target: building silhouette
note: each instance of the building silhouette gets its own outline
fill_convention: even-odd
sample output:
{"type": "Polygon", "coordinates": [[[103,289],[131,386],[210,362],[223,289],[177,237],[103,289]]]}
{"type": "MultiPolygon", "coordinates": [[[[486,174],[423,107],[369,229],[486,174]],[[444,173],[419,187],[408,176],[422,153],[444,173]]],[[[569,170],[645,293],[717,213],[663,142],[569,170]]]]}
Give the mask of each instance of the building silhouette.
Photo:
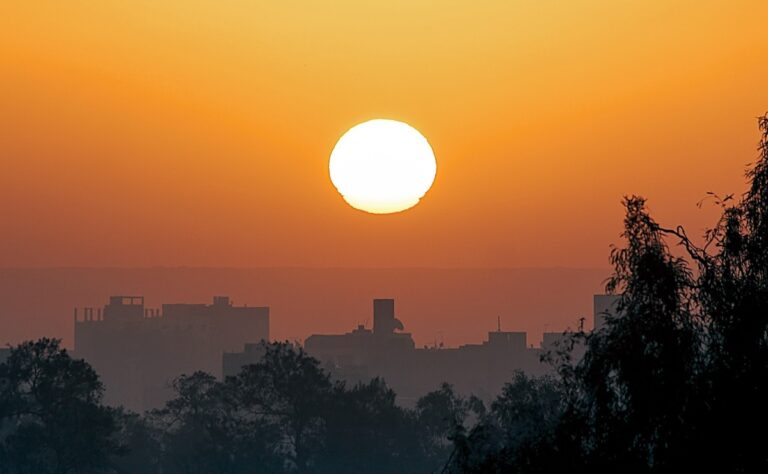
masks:
{"type": "Polygon", "coordinates": [[[618,304],[620,299],[620,295],[614,295],[598,294],[593,297],[594,318],[593,325],[594,330],[599,330],[603,328],[607,317],[616,317],[618,314],[618,304]]]}
{"type": "Polygon", "coordinates": [[[162,304],[162,310],[146,308],[142,296],[112,296],[103,308],[74,309],[75,343],[75,354],[90,363],[99,374],[105,386],[105,401],[112,405],[120,405],[138,411],[161,407],[172,395],[171,382],[178,376],[200,370],[222,377],[222,357],[225,352],[239,350],[246,344],[269,340],[269,307],[234,306],[226,296],[215,296],[212,304],[162,304]]]}
{"type": "MultiPolygon", "coordinates": [[[[178,375],[204,371],[218,377],[238,374],[243,366],[260,362],[265,350],[265,342],[269,341],[269,307],[235,307],[226,296],[215,296],[212,304],[163,304],[161,310],[145,307],[143,296],[112,296],[103,308],[75,309],[75,355],[88,361],[99,374],[106,388],[105,402],[138,411],[161,407],[173,394],[171,384],[178,375]]],[[[361,325],[345,334],[314,334],[305,339],[304,348],[334,378],[353,384],[381,376],[397,394],[399,403],[409,405],[444,382],[452,384],[459,393],[476,395],[488,401],[496,396],[517,370],[532,375],[543,375],[553,370],[544,355],[571,347],[571,332],[545,332],[539,347],[529,345],[526,332],[502,331],[500,325],[481,343],[449,348],[436,344],[432,347],[417,348],[411,335],[396,316],[394,299],[374,299],[373,304],[373,324],[371,329],[361,325]]],[[[616,314],[617,295],[594,295],[592,312],[596,329],[602,328],[606,314],[616,314]]],[[[575,345],[571,353],[576,361],[584,354],[584,346],[575,345]]]]}
{"type": "Polygon", "coordinates": [[[510,380],[516,370],[532,373],[541,373],[545,370],[539,361],[540,350],[527,348],[527,335],[523,332],[495,331],[488,332],[488,340],[480,344],[467,344],[456,348],[434,347],[416,348],[410,333],[401,332],[404,326],[395,316],[394,299],[377,299],[373,301],[374,322],[372,331],[361,326],[349,333],[340,335],[312,335],[305,341],[305,349],[311,355],[319,359],[323,365],[333,376],[351,383],[364,382],[376,376],[382,377],[398,396],[398,403],[411,406],[420,396],[438,388],[443,381],[452,384],[460,393],[470,393],[489,399],[500,390],[504,383],[510,380]]]}
{"type": "Polygon", "coordinates": [[[4,363],[8,358],[10,354],[10,348],[0,348],[0,364],[4,363]]]}
{"type": "MultiPolygon", "coordinates": [[[[305,341],[304,347],[308,354],[318,359],[323,367],[336,379],[352,384],[366,382],[375,377],[382,377],[397,395],[399,404],[411,405],[423,395],[438,388],[444,382],[452,384],[457,391],[464,394],[474,394],[489,401],[498,394],[504,384],[510,381],[517,370],[531,375],[542,375],[553,371],[552,365],[542,356],[569,348],[572,360],[578,361],[586,351],[584,345],[571,343],[571,332],[544,332],[540,347],[529,346],[525,332],[496,330],[489,332],[487,340],[479,344],[466,344],[452,349],[437,344],[433,347],[417,348],[410,333],[403,332],[404,325],[395,317],[394,299],[374,299],[373,304],[373,328],[369,329],[362,325],[345,334],[318,334],[309,336],[305,341]]],[[[224,375],[236,375],[244,365],[258,362],[264,350],[263,346],[247,345],[245,351],[224,354],[223,367],[224,375]]],[[[614,311],[618,297],[610,295],[594,295],[593,319],[600,323],[607,312],[614,311]]]]}
{"type": "Polygon", "coordinates": [[[259,363],[266,352],[266,345],[267,339],[257,343],[245,343],[243,351],[224,352],[222,356],[222,372],[223,376],[233,376],[238,374],[244,366],[259,363]]]}
{"type": "Polygon", "coordinates": [[[542,349],[527,347],[527,333],[496,330],[488,333],[488,339],[480,344],[468,344],[455,348],[446,348],[441,346],[417,348],[410,334],[403,332],[403,325],[395,316],[394,299],[375,299],[373,303],[374,322],[372,331],[361,325],[349,333],[334,335],[313,335],[306,339],[305,348],[308,353],[320,360],[322,365],[335,377],[352,384],[366,381],[377,376],[383,377],[387,383],[397,393],[399,404],[412,405],[420,396],[438,388],[443,381],[452,384],[460,393],[470,393],[489,399],[497,394],[505,383],[511,380],[516,370],[532,374],[543,374],[548,368],[540,361],[542,349]]]}

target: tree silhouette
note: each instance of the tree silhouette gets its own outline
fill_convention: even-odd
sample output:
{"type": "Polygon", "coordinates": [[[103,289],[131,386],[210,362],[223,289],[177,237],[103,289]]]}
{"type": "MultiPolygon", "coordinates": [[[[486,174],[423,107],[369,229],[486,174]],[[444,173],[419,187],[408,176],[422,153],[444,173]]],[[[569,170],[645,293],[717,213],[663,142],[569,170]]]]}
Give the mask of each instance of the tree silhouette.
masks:
{"type": "Polygon", "coordinates": [[[607,318],[605,329],[587,336],[588,349],[577,370],[580,385],[569,409],[581,411],[581,419],[589,421],[581,448],[586,456],[630,470],[658,467],[662,469],[668,467],[683,429],[682,420],[692,393],[693,378],[697,369],[700,332],[700,324],[691,310],[691,273],[685,260],[671,255],[659,227],[646,211],[644,198],[632,197],[625,200],[626,213],[624,237],[627,243],[626,247],[613,250],[611,258],[615,271],[607,286],[608,291],[622,294],[617,308],[620,316],[607,318]]]}
{"type": "Polygon", "coordinates": [[[490,412],[482,414],[476,424],[466,432],[452,436],[456,447],[445,471],[466,473],[523,472],[558,472],[557,458],[551,452],[563,405],[561,387],[553,377],[531,377],[517,371],[512,381],[504,386],[501,394],[491,405],[490,412]]]}
{"type": "Polygon", "coordinates": [[[258,363],[244,367],[240,374],[228,382],[234,386],[236,401],[241,410],[253,420],[264,420],[273,425],[279,434],[279,450],[287,459],[289,464],[299,472],[310,472],[322,444],[322,434],[325,427],[323,414],[332,394],[332,384],[328,374],[321,370],[317,360],[307,355],[302,349],[294,347],[288,343],[274,343],[267,345],[263,359],[258,363]]]}
{"type": "Polygon", "coordinates": [[[766,436],[762,435],[768,423],[768,407],[765,402],[768,397],[768,115],[758,119],[761,136],[758,159],[747,173],[750,185],[740,201],[734,203],[730,196],[716,201],[723,207],[723,215],[714,228],[707,232],[705,246],[700,249],[690,244],[684,234],[676,234],[696,258],[700,275],[697,281],[697,299],[707,326],[706,367],[701,382],[701,397],[708,401],[700,410],[697,420],[702,466],[745,473],[757,466],[768,467],[768,457],[764,449],[766,436]]]}
{"type": "Polygon", "coordinates": [[[384,473],[420,471],[425,472],[430,471],[419,448],[419,435],[418,426],[413,416],[395,403],[395,393],[387,387],[383,380],[376,378],[367,383],[361,383],[349,389],[342,385],[336,386],[325,416],[325,430],[323,447],[316,467],[317,472],[340,473],[384,473]]]}
{"type": "MultiPolygon", "coordinates": [[[[534,437],[544,443],[521,444],[534,449],[510,450],[510,446],[522,446],[506,437],[502,449],[488,454],[479,465],[463,464],[462,472],[552,472],[567,469],[571,472],[687,472],[691,471],[760,472],[768,469],[765,428],[768,424],[768,296],[768,115],[759,119],[761,134],[758,161],[746,172],[751,186],[740,200],[708,193],[722,208],[722,217],[704,236],[704,245],[697,246],[681,227],[663,228],[648,215],[643,197],[625,198],[624,247],[612,250],[613,275],[607,282],[607,291],[621,295],[617,315],[607,318],[605,329],[589,333],[581,331],[573,336],[571,345],[586,344],[586,351],[581,361],[571,357],[556,357],[563,408],[554,425],[542,421],[540,433],[534,437]],[[668,247],[667,238],[678,242],[686,258],[674,256],[668,247]]],[[[488,446],[488,436],[469,436],[458,439],[454,453],[474,453],[488,446]]],[[[522,402],[535,391],[528,388],[519,392],[507,390],[491,410],[504,400],[522,402]]],[[[506,424],[526,433],[526,422],[518,419],[506,424]]],[[[498,420],[490,419],[483,424],[487,433],[498,420]]]]}
{"type": "MultiPolygon", "coordinates": [[[[161,430],[151,424],[147,418],[135,413],[130,412],[118,407],[112,413],[117,429],[113,437],[120,447],[119,451],[113,455],[110,464],[111,470],[118,474],[131,474],[139,472],[146,474],[159,473],[163,472],[161,444],[163,440],[161,430]]],[[[166,468],[164,472],[174,472],[166,468]]]]}
{"type": "Polygon", "coordinates": [[[242,473],[251,472],[255,465],[260,466],[260,472],[281,472],[282,459],[274,453],[274,439],[278,434],[275,428],[260,418],[250,418],[238,402],[238,395],[234,392],[232,384],[219,382],[211,375],[201,372],[197,372],[191,375],[178,377],[173,384],[177,397],[169,401],[164,409],[153,412],[151,416],[163,435],[164,452],[162,456],[162,472],[181,473],[242,473]]]}
{"type": "Polygon", "coordinates": [[[109,465],[109,458],[120,451],[112,436],[116,429],[111,412],[100,404],[103,388],[92,368],[83,361],[70,358],[57,339],[41,339],[34,342],[26,342],[12,349],[7,361],[0,366],[0,472],[15,473],[73,473],[102,469],[109,465]]]}

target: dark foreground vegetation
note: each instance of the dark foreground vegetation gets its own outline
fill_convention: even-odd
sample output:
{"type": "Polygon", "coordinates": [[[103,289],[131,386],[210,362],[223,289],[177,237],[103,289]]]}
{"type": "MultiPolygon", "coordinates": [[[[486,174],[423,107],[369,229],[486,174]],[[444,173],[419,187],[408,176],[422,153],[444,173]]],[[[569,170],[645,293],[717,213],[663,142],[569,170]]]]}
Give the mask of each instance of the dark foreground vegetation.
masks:
{"type": "Polygon", "coordinates": [[[315,360],[289,344],[270,344],[262,363],[245,367],[239,376],[220,381],[200,372],[175,380],[176,397],[161,410],[139,415],[101,405],[102,387],[95,372],[83,361],[71,359],[56,341],[44,339],[15,347],[6,363],[0,365],[0,473],[263,473],[294,472],[357,473],[463,472],[472,473],[556,473],[766,472],[768,468],[768,157],[768,116],[759,120],[762,137],[759,160],[748,171],[750,187],[741,198],[711,196],[711,201],[722,208],[722,217],[697,246],[681,228],[662,228],[648,214],[642,197],[626,198],[625,245],[610,254],[615,270],[606,287],[621,296],[620,315],[607,320],[606,327],[594,333],[577,332],[566,346],[550,357],[554,376],[534,379],[518,373],[489,407],[477,399],[459,397],[446,385],[422,398],[412,410],[395,405],[395,394],[379,379],[352,388],[332,381],[315,360]],[[569,345],[586,345],[584,358],[571,361],[569,345]],[[668,243],[681,251],[671,254],[668,243]]]}

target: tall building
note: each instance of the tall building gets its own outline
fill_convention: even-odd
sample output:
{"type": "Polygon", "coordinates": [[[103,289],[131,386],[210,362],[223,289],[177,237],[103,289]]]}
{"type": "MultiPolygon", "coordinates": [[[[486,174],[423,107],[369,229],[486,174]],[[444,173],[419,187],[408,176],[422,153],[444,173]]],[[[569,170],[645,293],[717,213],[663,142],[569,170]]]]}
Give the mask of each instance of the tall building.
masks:
{"type": "Polygon", "coordinates": [[[607,317],[615,317],[618,313],[618,306],[621,296],[619,295],[598,294],[593,296],[593,326],[594,330],[599,330],[603,328],[607,317]]]}
{"type": "Polygon", "coordinates": [[[161,310],[146,308],[142,296],[111,296],[107,305],[94,311],[94,308],[75,309],[75,354],[89,362],[99,374],[106,388],[105,401],[110,404],[119,404],[133,410],[140,411],[159,407],[172,396],[171,384],[174,378],[200,370],[218,376],[222,375],[222,356],[224,352],[240,350],[245,344],[269,340],[269,307],[234,306],[226,296],[215,296],[212,304],[163,304],[161,310]]]}

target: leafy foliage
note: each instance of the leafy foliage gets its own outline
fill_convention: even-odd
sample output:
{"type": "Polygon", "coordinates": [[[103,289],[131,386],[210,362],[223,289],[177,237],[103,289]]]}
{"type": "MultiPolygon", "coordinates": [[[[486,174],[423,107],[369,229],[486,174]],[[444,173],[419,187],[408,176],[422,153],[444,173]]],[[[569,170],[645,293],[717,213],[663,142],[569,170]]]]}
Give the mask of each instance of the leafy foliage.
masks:
{"type": "MultiPolygon", "coordinates": [[[[616,317],[608,318],[606,328],[590,333],[581,331],[572,337],[571,347],[584,344],[587,350],[578,362],[565,353],[550,358],[557,363],[562,410],[543,409],[558,418],[555,422],[528,426],[519,420],[512,425],[531,438],[545,441],[523,444],[493,432],[499,426],[498,414],[480,424],[492,439],[503,439],[502,449],[487,450],[480,470],[458,464],[462,472],[637,472],[687,472],[692,471],[759,472],[768,469],[765,428],[768,422],[768,297],[768,115],[758,119],[761,136],[758,161],[746,172],[751,186],[740,200],[708,192],[708,197],[722,208],[722,217],[704,236],[704,245],[696,246],[682,227],[664,228],[650,217],[642,197],[625,198],[624,247],[613,249],[610,258],[615,270],[605,288],[621,296],[616,317]],[[674,256],[667,245],[668,238],[680,245],[686,258],[674,256]]],[[[487,438],[476,438],[469,448],[463,438],[453,452],[471,452],[488,446],[487,438]]],[[[519,402],[537,389],[530,387],[513,397],[519,402]]],[[[495,403],[492,412],[499,412],[495,403]]]]}
{"type": "Polygon", "coordinates": [[[0,472],[15,473],[62,473],[85,472],[109,466],[109,456],[118,449],[112,438],[115,426],[111,412],[100,404],[103,389],[95,372],[84,361],[71,359],[56,339],[42,339],[35,342],[26,342],[13,349],[7,361],[0,365],[0,472]]]}

